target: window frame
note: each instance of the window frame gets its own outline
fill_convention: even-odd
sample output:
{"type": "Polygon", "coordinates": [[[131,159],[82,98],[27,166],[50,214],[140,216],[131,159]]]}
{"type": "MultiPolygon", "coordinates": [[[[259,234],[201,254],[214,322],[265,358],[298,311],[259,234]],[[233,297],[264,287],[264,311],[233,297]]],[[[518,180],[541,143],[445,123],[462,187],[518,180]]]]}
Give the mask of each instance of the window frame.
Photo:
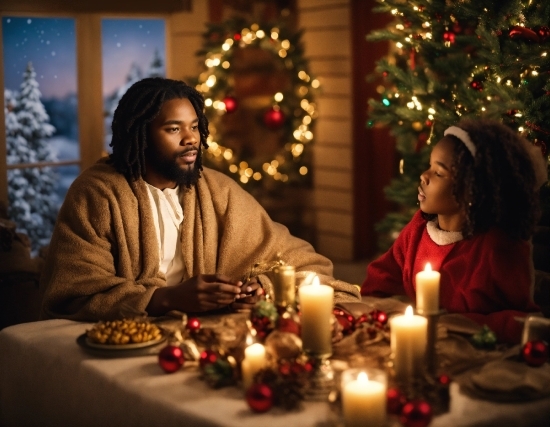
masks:
{"type": "MultiPolygon", "coordinates": [[[[170,14],[164,13],[138,13],[129,11],[125,12],[81,13],[59,12],[44,13],[39,11],[0,11],[0,17],[11,16],[46,18],[69,18],[75,20],[76,54],[77,86],[78,106],[77,111],[79,127],[78,139],[80,152],[80,159],[47,163],[7,165],[7,150],[4,108],[0,108],[0,214],[3,207],[8,208],[8,184],[7,173],[8,169],[20,169],[28,167],[79,165],[80,171],[89,167],[106,154],[104,150],[104,131],[102,69],[102,43],[101,20],[105,18],[126,19],[163,19],[165,23],[165,69],[168,77],[170,66],[169,62],[170,42],[170,14]]],[[[4,74],[2,21],[0,18],[0,82],[4,83],[4,74]]],[[[0,94],[0,101],[4,106],[4,89],[0,94]]]]}

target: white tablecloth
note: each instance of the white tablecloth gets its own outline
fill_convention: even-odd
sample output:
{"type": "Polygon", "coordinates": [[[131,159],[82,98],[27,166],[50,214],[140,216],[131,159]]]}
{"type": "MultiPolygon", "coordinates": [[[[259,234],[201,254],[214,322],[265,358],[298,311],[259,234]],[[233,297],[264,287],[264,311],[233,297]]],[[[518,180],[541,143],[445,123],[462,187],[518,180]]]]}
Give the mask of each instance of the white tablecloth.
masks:
{"type": "MultiPolygon", "coordinates": [[[[240,427],[275,426],[291,427],[332,426],[338,421],[326,403],[305,402],[303,411],[290,412],[274,409],[264,414],[254,414],[248,407],[240,389],[233,387],[214,390],[201,380],[195,367],[184,368],[172,374],[165,374],[158,365],[156,355],[125,358],[101,358],[90,355],[77,345],[76,340],[91,324],[60,320],[49,320],[12,326],[0,331],[0,426],[95,426],[148,426],[236,426],[240,427]]],[[[457,385],[451,385],[451,412],[436,417],[430,427],[469,426],[546,426],[550,416],[550,399],[520,404],[498,404],[470,399],[460,394],[457,385]]]]}

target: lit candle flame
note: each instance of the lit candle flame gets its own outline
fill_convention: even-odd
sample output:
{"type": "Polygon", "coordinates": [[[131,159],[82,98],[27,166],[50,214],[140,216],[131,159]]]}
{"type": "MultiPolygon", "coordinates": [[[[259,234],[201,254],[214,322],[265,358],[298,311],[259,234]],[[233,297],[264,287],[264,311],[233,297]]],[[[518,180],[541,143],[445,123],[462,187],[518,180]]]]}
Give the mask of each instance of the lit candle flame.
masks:
{"type": "Polygon", "coordinates": [[[425,267],[424,271],[432,271],[432,268],[430,263],[428,262],[425,267]]]}
{"type": "Polygon", "coordinates": [[[313,277],[312,286],[320,286],[320,281],[318,276],[313,277]]]}
{"type": "Polygon", "coordinates": [[[358,383],[363,384],[368,383],[368,375],[364,372],[360,372],[357,377],[357,381],[358,383]]]}
{"type": "Polygon", "coordinates": [[[405,316],[408,317],[412,317],[413,315],[413,310],[412,306],[409,305],[406,309],[405,312],[405,316]]]}

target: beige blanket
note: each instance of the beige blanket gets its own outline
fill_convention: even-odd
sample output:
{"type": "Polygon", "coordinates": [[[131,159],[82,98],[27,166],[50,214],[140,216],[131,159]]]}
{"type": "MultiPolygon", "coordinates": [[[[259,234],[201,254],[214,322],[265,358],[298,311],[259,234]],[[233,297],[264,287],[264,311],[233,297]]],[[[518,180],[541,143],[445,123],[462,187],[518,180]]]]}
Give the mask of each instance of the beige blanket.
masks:
{"type": "MultiPolygon", "coordinates": [[[[51,242],[41,284],[43,295],[42,318],[65,318],[90,321],[119,317],[122,309],[130,307],[135,311],[143,313],[155,289],[166,285],[165,278],[159,271],[158,245],[145,183],[142,179],[130,184],[106,162],[101,161],[80,175],[72,185],[61,208],[51,242]]],[[[310,244],[291,235],[284,225],[273,222],[256,200],[228,177],[218,172],[205,168],[198,184],[191,189],[182,191],[181,198],[184,214],[182,237],[185,271],[184,280],[199,274],[221,273],[236,279],[246,278],[258,263],[269,263],[278,259],[296,267],[298,281],[309,272],[317,272],[322,282],[335,288],[335,302],[360,301],[358,289],[353,285],[334,279],[331,261],[316,253],[310,244]]],[[[263,286],[270,292],[271,282],[269,276],[256,269],[263,286]]]]}

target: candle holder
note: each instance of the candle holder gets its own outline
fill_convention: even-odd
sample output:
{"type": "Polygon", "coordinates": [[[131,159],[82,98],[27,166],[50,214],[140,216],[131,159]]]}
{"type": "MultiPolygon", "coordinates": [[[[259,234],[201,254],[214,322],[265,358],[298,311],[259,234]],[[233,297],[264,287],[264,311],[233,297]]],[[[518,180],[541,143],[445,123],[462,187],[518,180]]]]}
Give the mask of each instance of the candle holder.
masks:
{"type": "Polygon", "coordinates": [[[329,396],[335,388],[335,382],[334,371],[332,368],[330,360],[331,353],[325,354],[321,354],[305,351],[308,358],[312,363],[312,370],[306,384],[304,396],[307,401],[328,401],[329,396]]]}
{"type": "Polygon", "coordinates": [[[425,312],[422,310],[417,310],[417,313],[421,316],[427,318],[427,340],[425,358],[425,366],[427,374],[436,377],[438,368],[436,346],[437,338],[437,326],[439,318],[445,311],[443,309],[436,312],[425,312]]]}

